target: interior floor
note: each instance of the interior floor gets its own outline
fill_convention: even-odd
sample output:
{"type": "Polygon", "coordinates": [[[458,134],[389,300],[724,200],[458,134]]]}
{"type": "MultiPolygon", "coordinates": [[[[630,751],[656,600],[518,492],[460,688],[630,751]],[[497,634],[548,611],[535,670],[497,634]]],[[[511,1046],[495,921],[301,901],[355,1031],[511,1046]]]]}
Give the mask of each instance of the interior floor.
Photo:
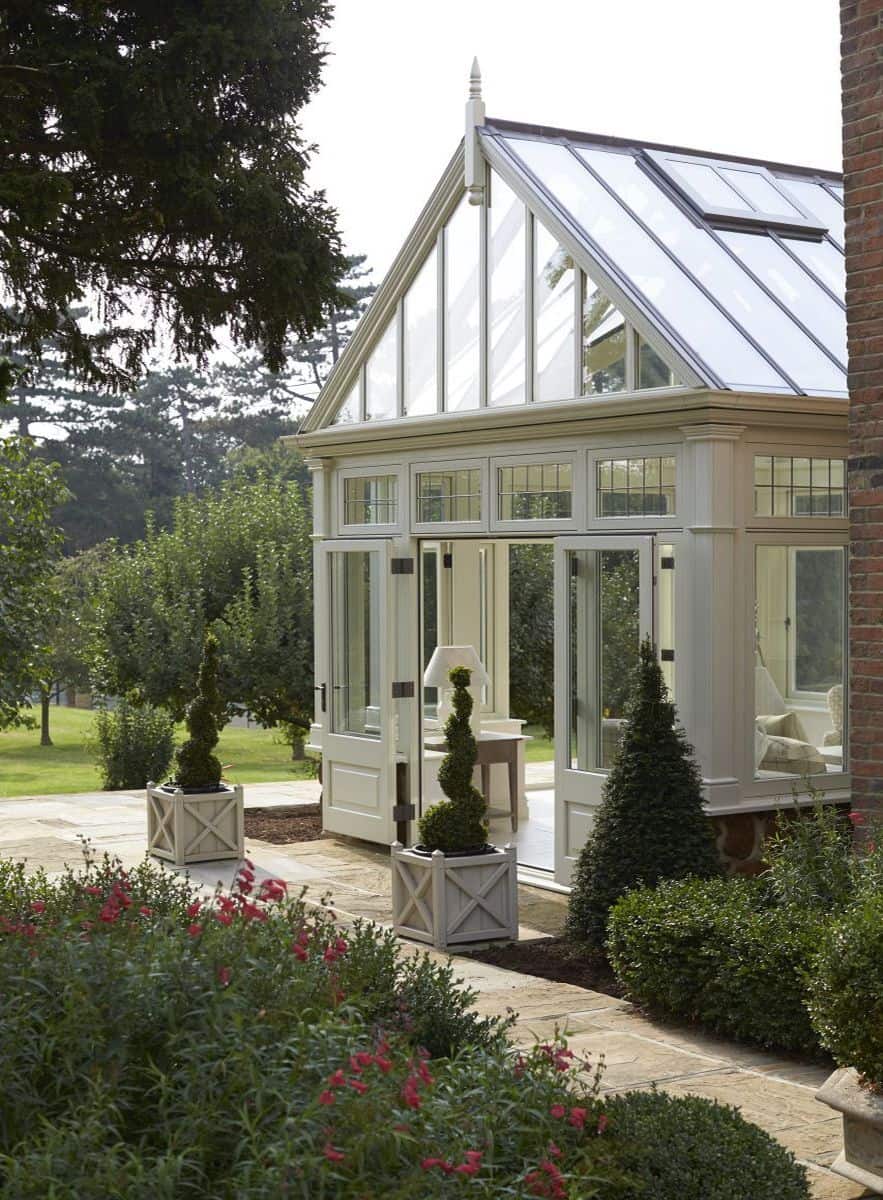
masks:
{"type": "Polygon", "coordinates": [[[518,831],[513,835],[508,821],[504,817],[491,822],[491,839],[495,844],[504,845],[512,842],[517,848],[517,859],[520,866],[550,872],[554,871],[554,790],[550,787],[527,791],[526,798],[529,817],[520,819],[518,831]]]}

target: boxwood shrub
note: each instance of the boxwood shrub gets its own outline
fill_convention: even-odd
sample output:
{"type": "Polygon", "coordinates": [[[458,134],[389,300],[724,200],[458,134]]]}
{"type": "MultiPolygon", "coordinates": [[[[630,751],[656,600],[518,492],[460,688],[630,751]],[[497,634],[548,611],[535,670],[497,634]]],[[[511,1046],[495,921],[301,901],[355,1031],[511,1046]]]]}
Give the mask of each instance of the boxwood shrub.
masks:
{"type": "Polygon", "coordinates": [[[805,1169],[797,1163],[793,1155],[762,1130],[746,1121],[735,1108],[720,1105],[695,1096],[673,1097],[657,1092],[629,1092],[606,1101],[609,1134],[616,1145],[619,1166],[634,1180],[633,1188],[627,1192],[628,1200],[760,1200],[807,1200],[810,1194],[805,1169]]]}
{"type": "Polygon", "coordinates": [[[608,930],[608,954],[616,974],[635,1000],[670,1014],[697,1021],[714,1030],[765,1045],[791,1050],[815,1051],[819,1044],[806,1007],[808,978],[826,921],[820,912],[774,905],[768,884],[762,879],[731,879],[674,881],[628,893],[612,910],[608,930]]]}
{"type": "Polygon", "coordinates": [[[852,1067],[873,1087],[883,1090],[883,893],[861,896],[854,906],[830,924],[822,943],[809,989],[808,1007],[821,1041],[841,1066],[852,1067]]]}

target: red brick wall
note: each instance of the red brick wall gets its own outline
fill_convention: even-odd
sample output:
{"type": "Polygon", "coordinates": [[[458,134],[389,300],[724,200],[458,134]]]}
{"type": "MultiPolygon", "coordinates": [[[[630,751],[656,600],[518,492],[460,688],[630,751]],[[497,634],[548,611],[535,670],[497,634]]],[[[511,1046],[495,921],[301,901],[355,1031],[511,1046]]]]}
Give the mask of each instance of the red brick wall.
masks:
{"type": "Polygon", "coordinates": [[[850,573],[850,642],[851,670],[849,738],[855,809],[883,810],[883,0],[841,0],[841,47],[846,226],[847,305],[850,407],[849,485],[852,551],[850,573]]]}

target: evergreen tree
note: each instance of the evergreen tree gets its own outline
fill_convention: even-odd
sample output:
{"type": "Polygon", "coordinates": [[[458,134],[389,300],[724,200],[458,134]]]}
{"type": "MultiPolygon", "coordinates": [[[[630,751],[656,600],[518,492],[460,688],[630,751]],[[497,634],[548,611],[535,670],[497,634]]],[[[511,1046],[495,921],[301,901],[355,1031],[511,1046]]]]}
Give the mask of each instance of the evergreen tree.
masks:
{"type": "Polygon", "coordinates": [[[451,670],[449,678],[453,687],[452,712],[444,727],[448,751],[439,769],[439,783],[447,799],[430,807],[418,823],[422,846],[431,851],[438,849],[446,853],[479,849],[486,844],[488,833],[487,802],[471,781],[478,751],[470,720],[474,702],[469,689],[471,673],[467,667],[456,667],[451,670]]]}
{"type": "Polygon", "coordinates": [[[219,739],[218,715],[224,710],[218,684],[219,667],[217,639],[210,633],[205,636],[196,694],[188,706],[185,718],[189,736],[176,753],[177,774],[175,783],[182,788],[211,790],[220,782],[222,770],[221,763],[213,751],[219,739]]]}
{"type": "Polygon", "coordinates": [[[592,833],[581,851],[575,871],[566,928],[570,936],[601,950],[605,941],[609,909],[630,888],[688,876],[713,877],[721,873],[709,823],[704,814],[700,773],[682,728],[676,725],[676,709],[669,699],[654,648],[648,638],[642,644],[626,712],[627,722],[615,765],[610,772],[592,833]]]}

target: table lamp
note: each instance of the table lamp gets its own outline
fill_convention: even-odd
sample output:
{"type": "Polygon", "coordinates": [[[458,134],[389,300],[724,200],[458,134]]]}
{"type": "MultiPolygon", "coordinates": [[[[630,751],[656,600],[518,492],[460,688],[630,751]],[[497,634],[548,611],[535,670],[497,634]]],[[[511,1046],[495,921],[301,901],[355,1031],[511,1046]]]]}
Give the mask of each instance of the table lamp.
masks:
{"type": "Polygon", "coordinates": [[[470,645],[465,646],[437,646],[426,668],[423,681],[425,686],[439,688],[439,699],[437,707],[437,715],[440,726],[444,728],[451,711],[449,696],[452,689],[449,676],[452,669],[456,667],[465,667],[471,671],[470,689],[490,685],[490,679],[474,647],[470,645]]]}

